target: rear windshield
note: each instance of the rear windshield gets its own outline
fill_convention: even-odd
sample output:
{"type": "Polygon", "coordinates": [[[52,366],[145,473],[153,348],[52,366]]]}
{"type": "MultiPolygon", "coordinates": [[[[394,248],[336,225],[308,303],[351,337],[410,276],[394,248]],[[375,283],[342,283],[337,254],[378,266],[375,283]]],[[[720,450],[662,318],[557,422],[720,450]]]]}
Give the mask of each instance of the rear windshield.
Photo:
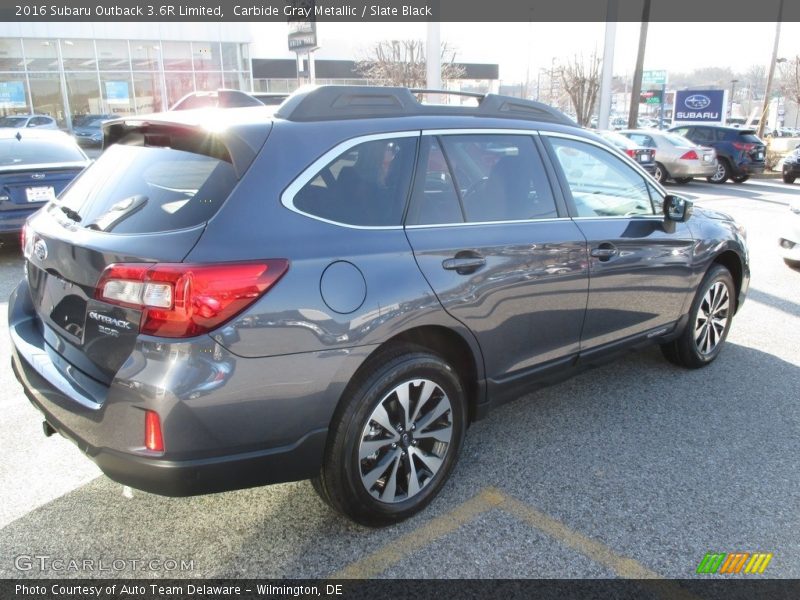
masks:
{"type": "Polygon", "coordinates": [[[663,138],[673,145],[679,147],[691,147],[695,145],[692,141],[680,135],[672,133],[664,132],[661,134],[663,138]]]}
{"type": "Polygon", "coordinates": [[[738,139],[745,143],[752,143],[761,144],[763,143],[755,134],[747,132],[749,133],[738,133],[738,139]]]}
{"type": "Polygon", "coordinates": [[[27,117],[12,117],[9,116],[0,118],[0,127],[24,127],[27,122],[27,117]]]}
{"type": "Polygon", "coordinates": [[[235,171],[229,162],[201,154],[168,148],[114,144],[65,191],[51,210],[59,210],[83,227],[109,232],[127,234],[159,232],[188,228],[204,223],[216,213],[237,182],[235,171]]]}
{"type": "Polygon", "coordinates": [[[616,146],[620,148],[627,148],[632,149],[638,147],[638,144],[627,137],[621,134],[615,132],[605,131],[606,132],[601,132],[601,136],[616,146]]]}
{"type": "Polygon", "coordinates": [[[41,139],[28,139],[24,137],[20,140],[13,138],[0,140],[0,165],[36,165],[69,162],[83,161],[87,158],[78,147],[69,139],[65,141],[56,141],[41,139]]]}

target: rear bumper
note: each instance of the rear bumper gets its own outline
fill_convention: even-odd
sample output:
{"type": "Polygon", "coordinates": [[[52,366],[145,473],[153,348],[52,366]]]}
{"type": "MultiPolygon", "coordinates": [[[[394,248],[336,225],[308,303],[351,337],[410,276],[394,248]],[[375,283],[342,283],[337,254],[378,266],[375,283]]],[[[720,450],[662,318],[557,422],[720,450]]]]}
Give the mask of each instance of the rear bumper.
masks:
{"type": "Polygon", "coordinates": [[[41,204],[32,207],[16,208],[0,211],[0,235],[8,235],[20,233],[28,217],[41,208],[41,204]]]}
{"type": "Polygon", "coordinates": [[[746,160],[734,165],[734,171],[733,176],[740,176],[758,174],[764,173],[765,167],[765,162],[757,163],[747,160],[746,160]]]}
{"type": "Polygon", "coordinates": [[[9,325],[12,341],[12,367],[28,398],[54,429],[75,443],[111,479],[142,490],[169,496],[195,495],[310,478],[320,470],[331,417],[344,387],[371,348],[242,359],[229,353],[206,335],[176,344],[164,340],[142,339],[109,386],[93,380],[66,364],[44,341],[38,319],[31,314],[27,285],[24,281],[9,299],[9,325]],[[166,452],[157,454],[144,448],[144,410],[153,410],[160,416],[166,452]]]}
{"type": "Polygon", "coordinates": [[[667,168],[671,176],[680,178],[687,177],[711,177],[716,171],[717,165],[716,161],[709,163],[698,161],[687,160],[670,163],[667,168]]]}

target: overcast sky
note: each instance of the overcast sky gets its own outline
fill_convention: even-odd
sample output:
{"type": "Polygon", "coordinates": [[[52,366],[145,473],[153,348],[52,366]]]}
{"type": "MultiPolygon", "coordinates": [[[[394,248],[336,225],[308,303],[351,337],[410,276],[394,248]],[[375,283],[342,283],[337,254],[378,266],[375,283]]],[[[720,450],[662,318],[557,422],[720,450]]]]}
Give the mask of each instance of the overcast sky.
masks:
{"type": "MultiPolygon", "coordinates": [[[[605,23],[441,23],[441,39],[457,49],[457,60],[467,62],[499,63],[501,80],[506,83],[525,81],[528,70],[534,80],[539,68],[550,66],[553,58],[564,60],[576,54],[588,55],[595,49],[602,55],[605,23]]],[[[702,66],[730,67],[735,71],[744,71],[753,64],[769,65],[775,29],[775,23],[650,23],[645,68],[685,72],[702,66]]],[[[321,48],[316,55],[320,59],[330,58],[347,59],[363,55],[374,41],[397,39],[426,39],[426,23],[326,23],[318,23],[318,37],[321,48]]],[[[286,48],[286,24],[279,23],[252,24],[254,36],[253,57],[294,57],[286,48]]],[[[624,75],[634,70],[639,30],[639,23],[619,23],[617,27],[614,67],[615,74],[624,75]]],[[[800,54],[800,23],[783,23],[778,57],[792,57],[800,54]]]]}

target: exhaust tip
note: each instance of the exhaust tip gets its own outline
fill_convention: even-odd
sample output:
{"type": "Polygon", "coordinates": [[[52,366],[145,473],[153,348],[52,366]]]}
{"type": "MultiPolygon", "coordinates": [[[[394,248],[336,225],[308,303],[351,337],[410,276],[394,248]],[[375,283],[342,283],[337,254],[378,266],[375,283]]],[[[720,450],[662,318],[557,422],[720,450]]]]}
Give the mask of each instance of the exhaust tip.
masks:
{"type": "Polygon", "coordinates": [[[46,437],[51,437],[54,433],[55,435],[56,431],[47,421],[43,421],[42,424],[43,432],[46,437]]]}

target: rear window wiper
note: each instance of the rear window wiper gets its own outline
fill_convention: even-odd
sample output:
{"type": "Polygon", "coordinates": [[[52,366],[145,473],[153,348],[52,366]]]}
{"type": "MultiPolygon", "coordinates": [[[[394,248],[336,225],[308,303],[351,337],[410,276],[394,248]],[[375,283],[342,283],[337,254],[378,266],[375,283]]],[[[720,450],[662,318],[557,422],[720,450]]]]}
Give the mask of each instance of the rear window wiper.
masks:
{"type": "Polygon", "coordinates": [[[109,210],[96,218],[90,223],[85,228],[103,231],[109,231],[122,221],[140,210],[148,202],[148,197],[141,194],[137,194],[116,202],[109,210]]]}
{"type": "Polygon", "coordinates": [[[82,218],[77,212],[70,208],[65,206],[59,206],[60,210],[70,219],[76,222],[81,222],[82,218]]]}

